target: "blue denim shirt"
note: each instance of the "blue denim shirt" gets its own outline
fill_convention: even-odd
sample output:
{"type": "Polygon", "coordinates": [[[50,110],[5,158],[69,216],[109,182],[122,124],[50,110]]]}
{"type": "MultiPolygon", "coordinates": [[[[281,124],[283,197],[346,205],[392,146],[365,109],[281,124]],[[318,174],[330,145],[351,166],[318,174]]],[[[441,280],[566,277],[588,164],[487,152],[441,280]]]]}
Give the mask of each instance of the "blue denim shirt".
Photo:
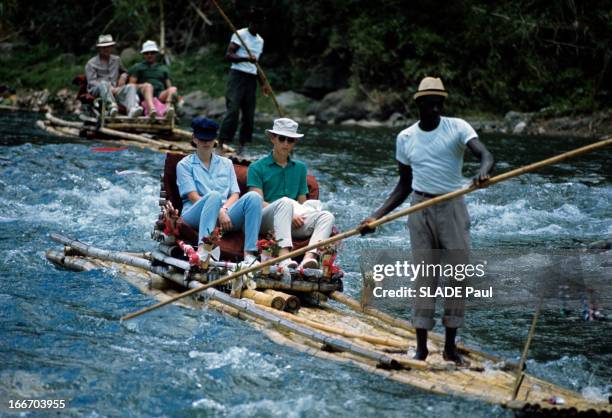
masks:
{"type": "Polygon", "coordinates": [[[240,193],[236,175],[234,170],[233,163],[227,158],[213,154],[209,168],[206,168],[195,152],[180,161],[177,166],[177,183],[183,203],[183,212],[193,205],[186,195],[195,190],[200,196],[204,196],[210,192],[215,191],[220,193],[225,201],[232,193],[240,193]]]}

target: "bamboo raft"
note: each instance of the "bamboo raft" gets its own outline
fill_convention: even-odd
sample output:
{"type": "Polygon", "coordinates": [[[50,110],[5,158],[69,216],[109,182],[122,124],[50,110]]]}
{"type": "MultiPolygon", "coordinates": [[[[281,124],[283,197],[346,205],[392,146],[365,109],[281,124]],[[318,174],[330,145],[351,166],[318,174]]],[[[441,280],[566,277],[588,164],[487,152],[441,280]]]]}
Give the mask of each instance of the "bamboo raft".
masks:
{"type": "MultiPolygon", "coordinates": [[[[192,133],[176,127],[173,119],[160,119],[152,120],[146,117],[129,118],[124,116],[112,117],[108,116],[101,121],[91,117],[81,116],[80,121],[70,121],[62,119],[47,112],[44,120],[39,120],[36,124],[38,128],[52,135],[69,138],[81,138],[94,139],[104,143],[135,146],[161,152],[192,152],[193,148],[190,144],[192,133]]],[[[234,149],[224,144],[224,153],[229,156],[233,155],[234,149]]]]}
{"type": "MultiPolygon", "coordinates": [[[[580,394],[518,371],[517,366],[497,357],[460,344],[461,352],[470,363],[469,367],[458,367],[442,359],[443,336],[434,333],[429,340],[430,355],[426,362],[412,360],[407,354],[407,350],[416,346],[414,330],[408,321],[398,319],[372,308],[361,308],[360,303],[341,293],[341,282],[324,282],[315,278],[285,282],[275,290],[271,290],[278,281],[256,276],[257,290],[245,290],[239,299],[226,294],[227,289],[206,289],[199,297],[180,300],[179,305],[199,310],[206,304],[218,311],[247,321],[274,342],[325,359],[354,364],[368,372],[436,394],[466,397],[524,412],[528,414],[587,416],[607,416],[612,414],[612,406],[605,402],[593,403],[584,398],[580,394]],[[520,378],[517,396],[512,398],[518,373],[520,378]],[[287,309],[292,296],[294,305],[293,309],[287,309]]],[[[54,233],[50,238],[64,245],[63,251],[49,250],[46,255],[48,260],[61,267],[79,271],[98,269],[111,269],[146,294],[160,301],[168,300],[187,288],[201,287],[207,279],[190,274],[185,261],[157,252],[138,254],[102,250],[54,233]]]]}

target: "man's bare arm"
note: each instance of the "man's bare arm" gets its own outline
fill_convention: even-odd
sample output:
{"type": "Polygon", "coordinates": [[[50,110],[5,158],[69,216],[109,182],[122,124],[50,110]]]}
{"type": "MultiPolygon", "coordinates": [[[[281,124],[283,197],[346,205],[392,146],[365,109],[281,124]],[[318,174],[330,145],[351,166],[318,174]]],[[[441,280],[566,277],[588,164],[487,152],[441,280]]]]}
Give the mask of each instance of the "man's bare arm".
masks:
{"type": "Polygon", "coordinates": [[[483,143],[477,138],[473,138],[466,144],[474,156],[478,158],[480,162],[480,166],[478,175],[474,177],[473,181],[476,186],[486,185],[486,181],[489,179],[495,163],[493,155],[489,152],[483,143]]]}
{"type": "Polygon", "coordinates": [[[398,162],[399,179],[397,184],[384,203],[367,218],[362,221],[360,225],[363,227],[362,234],[374,232],[374,229],[367,228],[366,225],[371,222],[384,216],[396,208],[403,203],[412,191],[412,170],[410,166],[398,162]]]}
{"type": "Polygon", "coordinates": [[[236,53],[241,46],[233,42],[230,43],[226,52],[225,59],[231,62],[235,63],[246,62],[250,62],[255,63],[257,60],[253,57],[247,56],[249,57],[242,57],[237,55],[236,53]]]}

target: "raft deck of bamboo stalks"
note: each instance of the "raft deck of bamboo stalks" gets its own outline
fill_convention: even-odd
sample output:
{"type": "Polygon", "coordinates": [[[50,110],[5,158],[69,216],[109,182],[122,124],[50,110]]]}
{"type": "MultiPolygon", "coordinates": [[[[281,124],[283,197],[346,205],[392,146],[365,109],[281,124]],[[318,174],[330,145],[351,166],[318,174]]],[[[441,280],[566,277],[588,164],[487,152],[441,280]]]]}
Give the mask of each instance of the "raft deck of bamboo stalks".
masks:
{"type": "MultiPolygon", "coordinates": [[[[107,117],[102,123],[96,119],[88,117],[82,117],[80,121],[67,121],[50,113],[46,113],[44,120],[37,121],[37,127],[52,135],[63,137],[96,139],[102,142],[123,145],[131,145],[163,152],[171,151],[176,152],[191,153],[194,148],[190,145],[191,139],[191,132],[176,127],[173,121],[166,119],[152,119],[144,117],[132,118],[122,117],[107,117]]],[[[224,144],[224,153],[230,157],[236,151],[224,144]]]]}
{"type": "MultiPolygon", "coordinates": [[[[555,385],[525,373],[521,374],[521,383],[515,400],[512,395],[518,371],[500,358],[460,345],[461,351],[470,363],[469,367],[458,368],[442,359],[443,337],[434,333],[429,342],[430,353],[427,362],[411,360],[406,351],[416,346],[414,331],[407,321],[395,318],[371,308],[361,309],[358,302],[338,292],[328,292],[327,296],[339,303],[320,302],[318,306],[303,306],[291,312],[276,310],[283,304],[274,293],[245,292],[240,300],[215,289],[208,289],[204,292],[209,306],[221,312],[246,320],[275,342],[324,359],[351,363],[368,372],[433,393],[466,397],[532,414],[536,413],[580,416],[605,415],[612,414],[612,406],[605,402],[591,402],[578,393],[555,385]]],[[[48,250],[47,258],[57,265],[74,270],[111,269],[137,288],[160,301],[167,300],[183,291],[185,287],[203,286],[197,281],[183,282],[184,277],[155,269],[145,256],[116,252],[112,262],[65,247],[63,251],[48,250]]],[[[203,298],[181,300],[178,305],[198,309],[204,306],[203,298]]]]}

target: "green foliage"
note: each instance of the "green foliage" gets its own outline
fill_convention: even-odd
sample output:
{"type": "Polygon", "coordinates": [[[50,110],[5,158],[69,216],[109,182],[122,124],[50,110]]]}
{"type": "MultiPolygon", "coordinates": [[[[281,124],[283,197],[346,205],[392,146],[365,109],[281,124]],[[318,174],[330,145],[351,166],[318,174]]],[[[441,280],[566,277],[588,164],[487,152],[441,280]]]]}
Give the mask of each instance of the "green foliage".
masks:
{"type": "MultiPolygon", "coordinates": [[[[412,103],[411,96],[423,75],[440,76],[450,92],[448,110],[466,110],[504,113],[511,109],[530,111],[554,107],[579,111],[591,111],[612,106],[612,14],[608,0],[572,0],[552,3],[541,0],[459,0],[451,2],[443,0],[381,0],[374,2],[363,0],[313,0],[306,2],[283,0],[259,0],[257,4],[265,10],[266,20],[259,29],[266,42],[261,62],[275,90],[298,89],[316,67],[327,66],[349,70],[350,85],[370,91],[396,92],[402,103],[412,103]]],[[[120,47],[130,46],[137,48],[144,39],[159,39],[160,15],[159,0],[126,0],[75,2],[68,7],[58,0],[23,2],[7,0],[0,9],[0,31],[20,31],[18,36],[35,46],[29,53],[16,54],[0,72],[3,80],[17,80],[17,86],[58,86],[60,78],[69,79],[74,69],[84,62],[83,54],[90,54],[97,34],[112,33],[120,42],[120,47]],[[78,64],[66,66],[57,53],[74,53],[78,64]]],[[[174,80],[184,93],[198,88],[222,96],[228,67],[222,56],[232,33],[211,2],[193,1],[213,23],[206,26],[192,8],[192,0],[163,0],[167,44],[178,59],[173,66],[174,80]],[[203,45],[209,49],[209,54],[195,54],[203,45]]],[[[220,4],[238,29],[248,24],[246,16],[251,2],[246,0],[220,0],[220,4]]]]}
{"type": "Polygon", "coordinates": [[[183,56],[178,56],[171,66],[171,74],[174,84],[184,93],[195,90],[201,90],[206,92],[213,97],[223,96],[225,93],[225,87],[229,65],[224,59],[224,51],[220,48],[215,48],[204,54],[187,54],[183,56]]]}
{"type": "Polygon", "coordinates": [[[0,79],[7,83],[14,88],[47,89],[54,92],[62,88],[70,88],[73,77],[78,74],[84,72],[84,65],[89,57],[85,55],[77,56],[70,54],[60,54],[50,49],[45,45],[39,45],[30,50],[15,51],[11,56],[0,59],[0,79]]]}

